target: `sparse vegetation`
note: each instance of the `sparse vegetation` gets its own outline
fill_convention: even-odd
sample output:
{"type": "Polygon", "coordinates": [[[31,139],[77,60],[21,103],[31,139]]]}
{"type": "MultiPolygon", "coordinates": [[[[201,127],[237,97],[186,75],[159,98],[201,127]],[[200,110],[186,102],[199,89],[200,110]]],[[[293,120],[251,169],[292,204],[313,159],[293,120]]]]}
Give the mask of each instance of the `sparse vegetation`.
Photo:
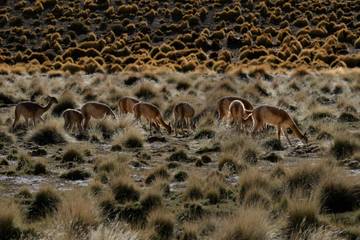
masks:
{"type": "Polygon", "coordinates": [[[59,195],[53,189],[49,188],[41,188],[34,196],[34,198],[30,204],[27,210],[27,218],[33,220],[37,220],[40,218],[42,218],[52,214],[55,213],[59,206],[61,200],[60,199],[59,195]]]}
{"type": "Polygon", "coordinates": [[[60,1],[56,0],[6,1],[0,3],[0,239],[114,239],[149,240],[172,239],[186,240],[219,239],[356,239],[359,235],[359,179],[360,159],[359,70],[359,4],[355,1],[255,1],[251,0],[179,1],[156,1],[88,0],[60,1]],[[301,131],[285,124],[279,141],[275,136],[278,122],[262,122],[253,113],[242,127],[235,128],[226,116],[219,122],[218,100],[225,96],[237,96],[247,99],[253,106],[270,105],[286,110],[301,131]],[[84,122],[65,132],[62,112],[68,108],[78,109],[89,101],[105,103],[114,111],[113,117],[103,116],[97,108],[82,112],[93,119],[84,129],[84,122]],[[163,120],[143,113],[141,119],[129,109],[128,115],[119,111],[119,99],[128,96],[158,106],[163,120]],[[161,127],[165,123],[174,128],[174,105],[185,101],[193,106],[196,113],[181,136],[161,127]],[[48,96],[56,96],[55,104],[38,119],[14,119],[15,109],[35,103],[45,107],[48,96]],[[151,128],[159,131],[149,133],[149,116],[153,121],[151,128]],[[259,132],[251,132],[254,122],[259,132]]]}
{"type": "Polygon", "coordinates": [[[59,125],[59,123],[54,120],[52,121],[47,122],[43,125],[40,125],[32,131],[29,135],[29,140],[39,145],[59,144],[67,142],[66,137],[64,131],[59,125]]]}

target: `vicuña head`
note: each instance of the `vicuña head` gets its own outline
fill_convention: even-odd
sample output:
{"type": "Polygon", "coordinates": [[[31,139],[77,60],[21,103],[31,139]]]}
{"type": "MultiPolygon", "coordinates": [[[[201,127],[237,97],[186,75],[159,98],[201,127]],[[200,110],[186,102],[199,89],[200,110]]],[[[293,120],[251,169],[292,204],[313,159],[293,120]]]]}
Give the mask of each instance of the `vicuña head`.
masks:
{"type": "Polygon", "coordinates": [[[275,126],[277,129],[277,137],[280,142],[280,138],[281,133],[282,131],[291,146],[292,144],[290,140],[286,131],[289,127],[293,131],[298,138],[304,143],[308,143],[308,138],[306,134],[302,134],[297,125],[286,111],[277,107],[265,105],[258,107],[251,111],[245,111],[249,113],[248,117],[252,116],[253,120],[253,127],[252,131],[254,133],[265,127],[266,123],[275,126]]]}
{"type": "Polygon", "coordinates": [[[41,106],[40,104],[30,101],[21,102],[16,105],[15,110],[15,116],[14,121],[12,127],[14,129],[21,116],[23,116],[26,122],[27,126],[29,125],[29,120],[32,120],[34,126],[36,125],[36,121],[38,120],[45,121],[42,117],[43,114],[48,110],[49,110],[52,105],[52,104],[56,103],[57,105],[58,101],[55,97],[47,96],[46,98],[48,102],[46,106],[41,106]]]}
{"type": "Polygon", "coordinates": [[[171,126],[164,121],[159,109],[154,105],[150,103],[142,102],[138,102],[140,103],[135,104],[133,108],[133,113],[134,111],[135,118],[139,120],[142,116],[143,117],[149,122],[150,133],[151,133],[152,125],[156,126],[154,127],[162,126],[167,130],[168,134],[171,134],[172,130],[171,126]]]}

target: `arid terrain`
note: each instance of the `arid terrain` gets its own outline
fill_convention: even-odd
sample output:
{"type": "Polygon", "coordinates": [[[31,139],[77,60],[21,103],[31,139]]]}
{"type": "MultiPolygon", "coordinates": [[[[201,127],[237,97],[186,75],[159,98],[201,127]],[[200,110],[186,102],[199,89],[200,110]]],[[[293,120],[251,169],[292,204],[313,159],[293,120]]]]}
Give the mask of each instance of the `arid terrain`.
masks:
{"type": "Polygon", "coordinates": [[[300,240],[334,239],[357,240],[360,236],[360,2],[356,0],[337,1],[253,0],[188,0],[166,1],[142,0],[137,1],[111,0],[60,1],[56,0],[0,0],[0,240],[24,239],[75,240],[277,240],[285,239],[300,240]],[[236,96],[248,100],[255,108],[265,104],[285,110],[299,129],[284,127],[283,132],[289,136],[292,144],[282,134],[279,142],[275,126],[268,125],[261,132],[251,133],[255,111],[243,111],[250,116],[243,130],[226,119],[220,121],[216,105],[223,96],[236,96]],[[63,114],[66,109],[82,109],[85,103],[96,101],[111,107],[109,115],[99,119],[91,119],[87,129],[67,129],[63,114]],[[143,118],[137,120],[133,113],[125,114],[119,111],[118,101],[126,95],[157,106],[170,133],[162,126],[158,131],[159,120],[151,125],[143,118]],[[189,103],[195,110],[193,121],[195,129],[188,128],[181,134],[175,134],[174,109],[179,102],[189,103]],[[23,100],[46,106],[52,104],[35,124],[22,118],[13,126],[17,108],[20,115],[24,112],[23,100]]]}
{"type": "Polygon", "coordinates": [[[304,73],[296,71],[285,74],[269,74],[271,79],[260,76],[256,78],[211,72],[177,73],[159,69],[141,73],[98,74],[92,75],[77,74],[49,79],[46,74],[14,76],[10,75],[1,78],[3,96],[10,96],[16,101],[24,100],[32,96],[33,100],[45,105],[44,96],[50,95],[58,98],[58,102],[45,114],[45,122],[27,129],[23,120],[12,130],[14,108],[8,105],[1,107],[1,183],[2,209],[13,209],[0,214],[0,231],[19,237],[53,239],[72,239],[80,236],[93,239],[112,239],[108,236],[101,238],[95,234],[121,235],[124,228],[136,239],[355,239],[359,234],[360,169],[359,148],[359,88],[359,70],[338,69],[304,73]],[[196,130],[183,137],[165,131],[149,134],[148,123],[135,121],[132,114],[120,114],[115,121],[110,117],[100,120],[92,119],[90,128],[82,133],[65,131],[63,118],[58,114],[67,108],[77,108],[91,99],[106,103],[118,114],[117,101],[123,96],[133,96],[158,106],[167,122],[173,121],[172,110],[175,103],[185,101],[193,105],[196,111],[196,130]],[[252,136],[216,119],[216,102],[221,96],[240,95],[256,105],[268,104],[286,109],[298,124],[300,129],[308,134],[309,143],[303,144],[291,134],[292,147],[284,138],[277,140],[275,129],[271,128],[252,136]],[[120,231],[113,229],[115,224],[121,224],[120,231]]]}

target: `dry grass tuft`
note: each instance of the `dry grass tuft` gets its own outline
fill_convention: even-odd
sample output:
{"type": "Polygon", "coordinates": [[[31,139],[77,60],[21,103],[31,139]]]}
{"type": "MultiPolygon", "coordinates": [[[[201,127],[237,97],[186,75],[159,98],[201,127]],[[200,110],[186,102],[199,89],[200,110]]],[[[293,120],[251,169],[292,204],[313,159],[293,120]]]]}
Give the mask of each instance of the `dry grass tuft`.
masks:
{"type": "Polygon", "coordinates": [[[38,125],[35,129],[31,130],[28,136],[28,139],[33,142],[39,145],[60,144],[65,143],[68,141],[68,137],[61,126],[60,127],[60,122],[56,120],[50,120],[43,123],[45,124],[38,125]]]}
{"type": "Polygon", "coordinates": [[[31,220],[37,220],[53,214],[57,211],[61,202],[61,200],[57,192],[55,192],[52,188],[48,187],[46,187],[39,190],[39,191],[35,193],[34,198],[30,204],[27,210],[27,218],[31,220]]]}
{"type": "Polygon", "coordinates": [[[164,211],[165,210],[158,210],[151,213],[148,220],[153,232],[151,238],[152,239],[157,239],[162,240],[171,239],[174,233],[175,224],[174,221],[174,217],[170,214],[169,213],[164,211]]]}
{"type": "Polygon", "coordinates": [[[133,184],[131,180],[125,178],[119,177],[115,179],[114,179],[111,184],[111,189],[113,193],[115,200],[116,200],[120,203],[124,203],[130,201],[138,201],[140,197],[140,193],[138,189],[133,184]]]}
{"type": "Polygon", "coordinates": [[[19,211],[17,207],[13,204],[5,202],[2,202],[0,205],[1,212],[0,213],[0,235],[2,239],[6,240],[15,239],[19,239],[22,234],[22,230],[18,222],[19,211]]]}
{"type": "Polygon", "coordinates": [[[334,157],[338,160],[342,160],[351,157],[360,147],[360,146],[355,143],[352,139],[344,138],[345,137],[340,138],[340,137],[335,139],[333,144],[331,147],[331,152],[334,157]]]}
{"type": "Polygon", "coordinates": [[[63,156],[62,159],[63,162],[75,162],[80,163],[84,162],[84,159],[83,154],[79,149],[74,147],[70,147],[65,151],[63,156]]]}
{"type": "Polygon", "coordinates": [[[215,235],[217,239],[222,240],[245,239],[271,239],[276,236],[277,232],[276,227],[271,225],[269,217],[269,214],[265,211],[258,208],[247,208],[241,207],[235,215],[224,220],[222,224],[218,228],[218,230],[215,235]]]}
{"type": "Polygon", "coordinates": [[[306,230],[316,228],[319,224],[319,213],[318,207],[315,201],[306,199],[304,200],[299,200],[299,198],[294,199],[288,199],[287,204],[288,204],[287,209],[287,229],[290,235],[297,235],[298,233],[306,231],[306,230]]]}
{"type": "Polygon", "coordinates": [[[328,177],[321,182],[319,187],[317,195],[320,207],[322,213],[341,213],[355,210],[360,208],[360,186],[358,183],[358,178],[354,177],[343,177],[339,174],[336,176],[328,177]]]}
{"type": "Polygon", "coordinates": [[[56,219],[56,223],[61,223],[67,236],[72,238],[77,236],[79,237],[86,236],[90,231],[92,229],[98,225],[100,220],[98,211],[94,201],[80,192],[76,191],[71,191],[73,192],[67,194],[65,198],[60,205],[56,219]]]}
{"type": "Polygon", "coordinates": [[[144,143],[144,136],[142,131],[141,131],[137,128],[133,127],[129,127],[124,132],[117,134],[119,135],[115,137],[113,141],[113,145],[122,145],[123,147],[132,149],[133,148],[142,148],[144,143]]]}

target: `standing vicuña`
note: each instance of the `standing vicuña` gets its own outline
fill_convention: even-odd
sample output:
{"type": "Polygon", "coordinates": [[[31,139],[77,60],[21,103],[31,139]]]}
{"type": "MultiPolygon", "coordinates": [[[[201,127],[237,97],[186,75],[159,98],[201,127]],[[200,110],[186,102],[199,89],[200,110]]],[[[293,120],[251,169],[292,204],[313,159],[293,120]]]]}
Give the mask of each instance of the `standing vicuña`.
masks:
{"type": "Polygon", "coordinates": [[[116,116],[109,106],[103,103],[95,102],[87,102],[81,107],[81,111],[84,116],[85,121],[84,122],[84,127],[85,129],[88,128],[88,125],[91,118],[99,119],[103,118],[107,115],[111,115],[115,120],[116,118],[116,116]]]}
{"type": "Polygon", "coordinates": [[[175,134],[177,137],[178,128],[181,127],[181,131],[183,135],[184,131],[184,126],[188,128],[191,127],[192,130],[196,129],[195,128],[195,123],[193,120],[194,114],[195,116],[195,110],[190,104],[183,102],[177,104],[174,108],[173,112],[174,116],[174,122],[175,134]]]}
{"type": "Polygon", "coordinates": [[[13,130],[22,115],[26,121],[27,127],[28,125],[28,120],[31,118],[35,127],[36,121],[37,120],[45,121],[42,117],[42,116],[54,103],[58,103],[57,99],[54,97],[47,97],[48,101],[48,104],[44,107],[34,102],[29,101],[21,102],[16,105],[15,112],[15,118],[12,126],[13,130]]]}
{"type": "Polygon", "coordinates": [[[80,110],[74,109],[66,109],[62,114],[62,115],[64,119],[64,129],[67,130],[71,130],[76,126],[78,129],[78,131],[82,131],[83,129],[82,123],[84,118],[84,116],[80,110]]]}
{"type": "Polygon", "coordinates": [[[252,110],[253,108],[252,104],[247,100],[239,97],[231,96],[225,96],[218,100],[217,105],[217,109],[219,121],[220,121],[225,117],[228,115],[229,107],[232,101],[237,100],[242,102],[246,110],[252,110]]]}
{"type": "Polygon", "coordinates": [[[229,117],[227,117],[232,119],[232,123],[236,125],[239,129],[243,129],[245,123],[252,119],[250,118],[246,119],[247,115],[244,105],[241,101],[237,100],[233,100],[229,106],[229,113],[228,111],[229,117]]]}
{"type": "Polygon", "coordinates": [[[151,132],[151,127],[153,123],[156,127],[161,125],[162,126],[167,130],[169,134],[170,134],[172,130],[170,125],[164,122],[164,121],[159,109],[154,105],[149,103],[141,102],[138,103],[133,106],[133,111],[136,119],[139,120],[142,116],[149,122],[150,128],[150,134],[151,132]]]}
{"type": "Polygon", "coordinates": [[[141,101],[137,99],[132,97],[123,97],[119,100],[118,105],[120,112],[127,114],[128,113],[133,113],[133,109],[134,105],[140,102],[141,101]]]}
{"type": "Polygon", "coordinates": [[[281,130],[288,141],[290,145],[292,145],[286,131],[289,127],[293,131],[298,138],[304,143],[307,143],[308,141],[306,134],[302,134],[298,127],[290,116],[286,111],[276,107],[265,105],[256,108],[251,111],[246,111],[252,113],[248,116],[252,115],[253,121],[253,125],[252,132],[254,133],[265,127],[266,123],[275,126],[277,129],[277,137],[280,142],[281,130]]]}

